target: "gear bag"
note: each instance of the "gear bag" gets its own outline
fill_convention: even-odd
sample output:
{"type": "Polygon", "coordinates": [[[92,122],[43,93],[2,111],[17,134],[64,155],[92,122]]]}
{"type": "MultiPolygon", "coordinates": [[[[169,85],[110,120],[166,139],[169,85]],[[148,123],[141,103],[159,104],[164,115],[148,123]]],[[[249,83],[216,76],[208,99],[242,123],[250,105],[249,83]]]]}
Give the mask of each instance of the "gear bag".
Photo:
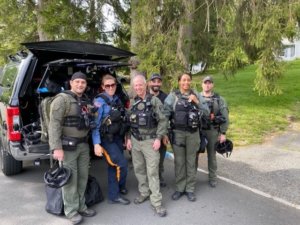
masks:
{"type": "Polygon", "coordinates": [[[88,207],[89,207],[95,204],[102,202],[104,199],[102,191],[100,187],[99,183],[98,183],[96,178],[90,175],[89,175],[85,192],[85,202],[88,207]]]}
{"type": "Polygon", "coordinates": [[[39,110],[41,123],[41,130],[42,132],[41,137],[41,141],[46,142],[48,142],[48,131],[50,119],[50,108],[51,104],[56,97],[58,96],[62,96],[65,102],[66,109],[64,117],[65,115],[66,117],[69,112],[71,107],[71,101],[69,97],[67,96],[68,94],[67,92],[63,92],[51,97],[47,97],[42,100],[39,106],[39,110]]]}

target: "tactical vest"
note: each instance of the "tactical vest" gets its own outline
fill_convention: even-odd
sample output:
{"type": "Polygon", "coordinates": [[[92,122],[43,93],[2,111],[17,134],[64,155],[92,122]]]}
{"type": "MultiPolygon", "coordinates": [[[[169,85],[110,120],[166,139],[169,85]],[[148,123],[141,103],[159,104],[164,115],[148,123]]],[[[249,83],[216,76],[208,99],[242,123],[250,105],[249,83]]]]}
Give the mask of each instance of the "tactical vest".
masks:
{"type": "Polygon", "coordinates": [[[212,96],[208,97],[203,97],[205,98],[209,108],[210,113],[208,118],[204,118],[203,123],[203,129],[210,129],[212,125],[215,128],[219,128],[219,125],[224,123],[226,122],[226,118],[221,114],[220,107],[220,98],[219,94],[215,93],[212,96]]]}
{"type": "Polygon", "coordinates": [[[182,95],[179,91],[175,91],[176,98],[176,102],[174,108],[174,112],[172,113],[171,124],[172,128],[174,129],[192,131],[196,131],[200,126],[200,111],[198,107],[194,104],[188,101],[188,98],[182,95]]]}
{"type": "Polygon", "coordinates": [[[95,98],[101,97],[106,103],[106,104],[110,106],[110,110],[109,113],[103,120],[100,127],[100,133],[103,138],[107,138],[108,140],[112,141],[114,135],[118,135],[122,136],[126,133],[128,129],[128,125],[126,123],[126,115],[124,106],[119,98],[117,102],[111,101],[110,100],[104,93],[103,93],[99,93],[95,98]]]}
{"type": "Polygon", "coordinates": [[[69,94],[70,100],[70,109],[68,114],[65,118],[64,116],[63,129],[63,135],[65,136],[82,138],[87,136],[89,129],[95,127],[94,119],[93,114],[93,108],[89,99],[84,96],[80,98],[76,96],[77,95],[70,91],[66,91],[65,93],[69,94]]]}
{"type": "Polygon", "coordinates": [[[151,100],[153,95],[148,94],[144,100],[138,97],[134,98],[135,102],[132,107],[131,112],[130,119],[129,117],[130,123],[130,125],[132,129],[149,129],[156,128],[158,124],[157,116],[155,112],[151,103],[151,100]]]}

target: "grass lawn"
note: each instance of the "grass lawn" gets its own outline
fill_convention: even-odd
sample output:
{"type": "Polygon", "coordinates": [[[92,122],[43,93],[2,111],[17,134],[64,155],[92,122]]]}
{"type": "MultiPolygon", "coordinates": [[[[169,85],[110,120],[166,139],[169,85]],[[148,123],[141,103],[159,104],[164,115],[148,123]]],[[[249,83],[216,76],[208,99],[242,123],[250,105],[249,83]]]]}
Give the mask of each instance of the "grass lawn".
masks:
{"type": "MultiPolygon", "coordinates": [[[[300,120],[300,59],[286,64],[284,76],[280,81],[280,86],[283,92],[283,94],[275,96],[258,96],[258,93],[253,91],[256,66],[249,66],[244,69],[239,71],[234,77],[230,77],[227,81],[222,74],[213,74],[215,86],[215,91],[225,98],[228,104],[230,113],[230,126],[228,132],[228,138],[234,141],[235,146],[239,146],[257,143],[261,143],[263,139],[272,133],[284,131],[290,122],[296,120],[300,120]]],[[[200,83],[203,76],[193,78],[193,82],[200,83]]]]}

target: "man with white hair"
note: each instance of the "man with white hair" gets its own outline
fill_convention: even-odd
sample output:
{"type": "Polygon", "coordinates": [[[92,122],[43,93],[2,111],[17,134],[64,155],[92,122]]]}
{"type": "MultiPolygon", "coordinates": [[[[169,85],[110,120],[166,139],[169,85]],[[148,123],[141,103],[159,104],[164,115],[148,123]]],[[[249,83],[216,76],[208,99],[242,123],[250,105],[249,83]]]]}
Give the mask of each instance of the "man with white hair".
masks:
{"type": "Polygon", "coordinates": [[[136,92],[137,96],[132,100],[129,114],[130,126],[130,133],[128,136],[127,145],[127,149],[131,150],[134,169],[138,182],[138,187],[140,194],[134,201],[135,204],[140,204],[142,203],[150,198],[151,204],[157,214],[162,217],[166,216],[167,212],[165,208],[162,205],[162,195],[160,191],[159,176],[159,167],[160,155],[159,151],[162,137],[167,134],[167,120],[163,113],[163,106],[160,100],[156,97],[148,93],[147,92],[147,83],[145,77],[141,75],[137,75],[132,80],[134,91],[136,92]]]}

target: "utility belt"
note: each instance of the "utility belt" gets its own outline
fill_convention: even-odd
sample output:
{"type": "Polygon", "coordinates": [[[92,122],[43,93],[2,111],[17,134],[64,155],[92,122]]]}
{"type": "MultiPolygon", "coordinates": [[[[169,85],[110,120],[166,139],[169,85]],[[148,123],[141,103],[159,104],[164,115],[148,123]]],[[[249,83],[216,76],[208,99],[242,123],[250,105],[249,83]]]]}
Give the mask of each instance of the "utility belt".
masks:
{"type": "Polygon", "coordinates": [[[218,125],[212,125],[212,124],[208,127],[203,127],[202,130],[217,130],[221,127],[218,125]]]}
{"type": "Polygon", "coordinates": [[[86,137],[79,138],[75,137],[63,136],[62,138],[62,142],[63,150],[68,151],[75,151],[78,144],[82,143],[86,143],[88,139],[87,135],[86,137]]]}
{"type": "Polygon", "coordinates": [[[136,132],[132,132],[132,136],[135,136],[133,137],[139,141],[142,141],[150,139],[155,139],[157,137],[156,134],[144,135],[142,135],[136,132]]]}
{"type": "Polygon", "coordinates": [[[195,128],[187,127],[174,127],[173,130],[177,130],[184,131],[192,133],[197,132],[195,131],[199,130],[199,127],[195,128]]]}

